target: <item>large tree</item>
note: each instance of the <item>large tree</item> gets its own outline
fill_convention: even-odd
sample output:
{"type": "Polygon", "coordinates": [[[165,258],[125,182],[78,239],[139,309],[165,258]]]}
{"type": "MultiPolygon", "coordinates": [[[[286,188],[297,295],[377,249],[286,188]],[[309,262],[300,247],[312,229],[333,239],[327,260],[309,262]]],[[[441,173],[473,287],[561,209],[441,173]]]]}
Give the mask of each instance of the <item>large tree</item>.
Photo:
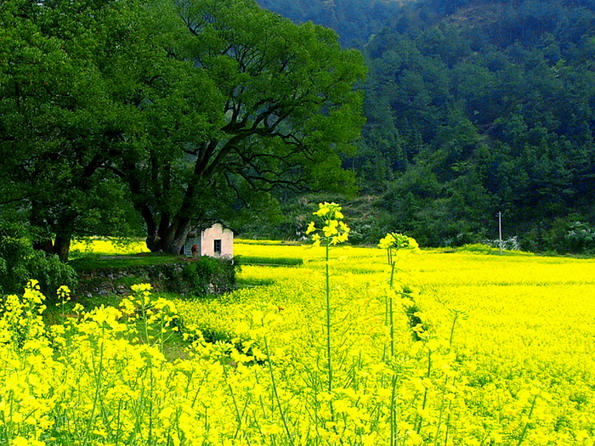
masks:
{"type": "Polygon", "coordinates": [[[193,223],[210,216],[231,193],[242,199],[249,199],[253,191],[267,191],[279,186],[320,188],[331,187],[349,187],[353,177],[341,169],[341,154],[352,152],[351,143],[359,134],[363,121],[361,113],[362,94],[353,91],[353,84],[364,75],[365,67],[359,52],[341,50],[335,32],[311,24],[295,25],[288,20],[262,9],[253,0],[191,0],[178,3],[179,18],[186,27],[189,39],[171,50],[171,58],[193,62],[182,79],[162,76],[143,101],[146,129],[142,139],[113,166],[113,170],[129,185],[135,205],[145,220],[147,231],[147,244],[150,249],[178,253],[193,223]]]}
{"type": "Polygon", "coordinates": [[[10,0],[0,4],[0,152],[3,162],[0,168],[0,203],[4,212],[10,204],[19,209],[19,215],[28,217],[26,222],[39,246],[58,254],[65,261],[68,257],[71,237],[85,230],[115,229],[113,223],[120,228],[130,217],[126,212],[126,188],[104,169],[115,155],[121,153],[125,135],[131,133],[139,122],[137,109],[121,102],[117,96],[119,85],[107,70],[112,69],[119,54],[118,48],[131,47],[135,40],[149,34],[148,25],[129,33],[129,23],[143,24],[150,16],[149,11],[139,2],[99,2],[51,0],[40,2],[25,0],[10,0]]]}
{"type": "Polygon", "coordinates": [[[76,41],[64,39],[65,30],[73,31],[73,20],[64,20],[56,27],[56,12],[53,4],[43,5],[28,1],[15,0],[2,3],[0,11],[0,45],[5,51],[1,54],[0,91],[0,155],[2,159],[0,190],[2,194],[2,204],[16,203],[22,211],[27,210],[34,230],[43,232],[48,239],[55,238],[53,249],[65,259],[68,254],[68,245],[80,207],[80,199],[94,187],[93,177],[103,160],[100,151],[101,141],[89,139],[102,124],[101,86],[95,69],[82,58],[73,56],[73,50],[82,48],[76,41]]]}
{"type": "Polygon", "coordinates": [[[361,94],[353,92],[353,84],[366,71],[360,54],[353,51],[342,51],[333,32],[310,24],[300,26],[264,10],[250,0],[196,0],[175,4],[167,0],[104,1],[70,0],[10,0],[0,4],[0,41],[6,43],[0,50],[0,153],[5,161],[0,168],[2,203],[16,203],[21,215],[29,215],[30,224],[54,240],[52,250],[66,260],[71,237],[104,221],[121,224],[126,221],[127,198],[143,218],[149,249],[178,253],[193,222],[212,216],[235,200],[249,201],[276,187],[349,187],[353,176],[341,170],[341,154],[351,152],[351,142],[362,128],[361,94]]]}
{"type": "Polygon", "coordinates": [[[168,49],[177,45],[187,32],[176,16],[172,4],[155,0],[89,2],[85,0],[47,0],[42,3],[28,0],[9,0],[0,5],[0,152],[3,160],[0,170],[0,205],[4,214],[10,205],[19,209],[18,216],[25,216],[33,237],[38,239],[38,245],[57,254],[64,260],[68,258],[70,242],[74,235],[130,231],[142,226],[142,220],[132,215],[127,186],[109,170],[116,160],[124,159],[144,137],[146,117],[143,108],[150,91],[161,88],[157,84],[163,78],[182,78],[192,64],[179,61],[169,55],[168,49]]]}

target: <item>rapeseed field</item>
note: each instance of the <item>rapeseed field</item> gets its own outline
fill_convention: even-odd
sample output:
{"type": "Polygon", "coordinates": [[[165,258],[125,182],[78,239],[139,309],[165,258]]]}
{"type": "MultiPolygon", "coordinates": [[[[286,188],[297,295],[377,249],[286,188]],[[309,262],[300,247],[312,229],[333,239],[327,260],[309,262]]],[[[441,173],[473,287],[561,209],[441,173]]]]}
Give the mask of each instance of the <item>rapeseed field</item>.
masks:
{"type": "Polygon", "coordinates": [[[147,285],[137,285],[118,308],[104,307],[87,312],[79,305],[73,306],[66,288],[54,299],[65,311],[59,324],[47,325],[42,318],[47,301],[32,280],[22,295],[3,299],[0,327],[0,440],[7,445],[468,445],[595,445],[595,260],[541,257],[522,253],[488,254],[419,250],[404,237],[405,249],[389,249],[392,238],[382,248],[341,246],[348,230],[326,226],[312,230],[320,246],[236,241],[238,256],[304,260],[300,266],[241,266],[239,283],[260,283],[217,298],[162,298],[147,285]],[[185,348],[174,355],[166,348],[170,339],[178,339],[185,348]]]}

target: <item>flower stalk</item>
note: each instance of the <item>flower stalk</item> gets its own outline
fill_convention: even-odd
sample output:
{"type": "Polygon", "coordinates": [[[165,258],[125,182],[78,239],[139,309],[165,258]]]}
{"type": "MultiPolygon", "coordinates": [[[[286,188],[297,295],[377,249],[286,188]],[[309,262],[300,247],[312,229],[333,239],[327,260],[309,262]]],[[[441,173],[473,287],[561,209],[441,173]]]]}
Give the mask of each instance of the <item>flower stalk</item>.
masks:
{"type": "MultiPolygon", "coordinates": [[[[305,234],[312,234],[313,246],[316,247],[323,245],[325,249],[325,302],[326,324],[326,345],[327,367],[327,389],[330,395],[333,390],[333,369],[332,346],[332,314],[331,295],[330,272],[330,247],[347,241],[350,230],[349,226],[342,221],[344,217],[341,211],[341,207],[335,203],[319,203],[319,209],[313,213],[315,220],[310,223],[305,234]]],[[[331,402],[331,413],[333,413],[332,404],[331,402]]]]}

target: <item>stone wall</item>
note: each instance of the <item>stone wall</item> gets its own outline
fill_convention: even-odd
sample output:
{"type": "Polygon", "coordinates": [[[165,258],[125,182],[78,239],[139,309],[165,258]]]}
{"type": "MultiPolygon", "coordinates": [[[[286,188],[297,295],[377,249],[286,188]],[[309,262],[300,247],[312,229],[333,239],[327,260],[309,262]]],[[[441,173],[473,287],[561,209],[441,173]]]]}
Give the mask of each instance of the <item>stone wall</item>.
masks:
{"type": "Polygon", "coordinates": [[[166,264],[139,266],[133,266],[122,268],[103,268],[90,271],[79,271],[79,285],[76,290],[75,294],[88,297],[95,295],[120,294],[124,295],[130,293],[130,285],[134,283],[151,283],[156,291],[171,292],[187,295],[215,295],[232,291],[235,287],[235,268],[231,260],[205,258],[191,261],[175,262],[166,264]]]}

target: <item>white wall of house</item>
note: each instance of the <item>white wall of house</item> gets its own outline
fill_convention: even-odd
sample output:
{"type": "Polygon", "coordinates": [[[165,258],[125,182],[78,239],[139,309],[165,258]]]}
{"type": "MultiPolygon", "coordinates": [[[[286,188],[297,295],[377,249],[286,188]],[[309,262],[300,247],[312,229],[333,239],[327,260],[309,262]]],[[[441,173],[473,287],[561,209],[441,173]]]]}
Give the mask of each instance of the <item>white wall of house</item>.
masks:
{"type": "Polygon", "coordinates": [[[215,223],[210,227],[201,232],[199,247],[199,255],[205,255],[213,257],[218,257],[233,258],[233,231],[224,227],[219,223],[215,223]]]}

